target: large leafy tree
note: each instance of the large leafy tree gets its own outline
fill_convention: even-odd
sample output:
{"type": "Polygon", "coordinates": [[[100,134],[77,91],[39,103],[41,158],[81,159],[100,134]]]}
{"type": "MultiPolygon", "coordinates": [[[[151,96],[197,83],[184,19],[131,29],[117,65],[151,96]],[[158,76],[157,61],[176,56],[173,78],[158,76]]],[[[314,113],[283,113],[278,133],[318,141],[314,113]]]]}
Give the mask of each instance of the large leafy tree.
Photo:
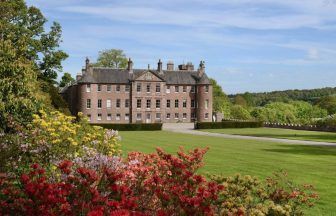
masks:
{"type": "Polygon", "coordinates": [[[33,113],[36,113],[43,105],[42,101],[46,100],[41,92],[37,81],[37,74],[34,68],[34,63],[20,54],[27,51],[25,41],[20,41],[16,44],[14,44],[9,40],[0,39],[0,93],[0,131],[7,131],[11,130],[9,119],[11,119],[24,125],[30,121],[33,113]]]}
{"type": "Polygon", "coordinates": [[[210,78],[210,83],[212,84],[213,92],[213,109],[214,111],[223,113],[225,118],[228,118],[230,115],[230,110],[231,104],[228,97],[227,96],[222,89],[223,88],[219,85],[218,84],[216,80],[210,78]]]}
{"type": "Polygon", "coordinates": [[[318,106],[322,108],[327,110],[329,114],[336,114],[336,96],[326,96],[321,98],[320,98],[317,103],[318,106]]]}
{"type": "Polygon", "coordinates": [[[64,87],[69,84],[75,81],[75,80],[71,75],[70,73],[65,72],[61,79],[60,84],[59,82],[59,87],[64,87]]]}
{"type": "Polygon", "coordinates": [[[115,68],[117,69],[122,68],[126,68],[127,66],[127,58],[123,51],[124,50],[116,49],[105,49],[107,50],[100,51],[99,54],[97,61],[94,65],[96,66],[105,67],[115,68]]]}
{"type": "Polygon", "coordinates": [[[61,30],[59,24],[53,23],[49,32],[44,31],[44,27],[46,20],[40,10],[34,7],[28,7],[23,0],[2,0],[0,3],[0,96],[0,130],[10,131],[10,124],[8,124],[8,119],[12,118],[23,125],[30,122],[33,113],[35,113],[42,107],[52,107],[53,101],[53,97],[50,96],[49,87],[54,87],[54,83],[58,73],[62,68],[61,63],[67,56],[64,52],[58,49],[59,44],[61,41],[61,30]]]}
{"type": "Polygon", "coordinates": [[[46,32],[44,27],[47,21],[39,9],[33,6],[29,7],[25,4],[24,0],[2,0],[0,3],[0,36],[2,40],[10,40],[15,45],[14,48],[18,48],[20,41],[24,41],[27,45],[26,50],[16,50],[22,52],[17,54],[22,55],[33,62],[35,67],[38,72],[38,78],[48,82],[53,83],[57,77],[58,72],[62,71],[62,67],[61,62],[67,58],[67,54],[58,48],[61,42],[61,26],[55,22],[51,25],[50,31],[46,32]]]}

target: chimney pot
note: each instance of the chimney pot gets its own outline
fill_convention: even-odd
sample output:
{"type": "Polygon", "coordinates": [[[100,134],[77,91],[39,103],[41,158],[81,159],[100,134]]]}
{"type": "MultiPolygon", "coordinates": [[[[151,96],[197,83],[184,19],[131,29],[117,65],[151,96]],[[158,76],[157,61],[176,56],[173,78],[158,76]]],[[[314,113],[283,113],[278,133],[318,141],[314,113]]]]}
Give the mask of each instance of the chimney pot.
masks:
{"type": "Polygon", "coordinates": [[[174,63],[171,61],[170,60],[167,64],[167,70],[169,71],[173,71],[174,69],[174,63]]]}
{"type": "Polygon", "coordinates": [[[128,65],[127,69],[129,73],[133,73],[133,63],[130,57],[128,61],[128,65]]]}
{"type": "Polygon", "coordinates": [[[162,63],[160,58],[158,64],[158,69],[157,69],[159,73],[163,73],[162,67],[162,63]]]}

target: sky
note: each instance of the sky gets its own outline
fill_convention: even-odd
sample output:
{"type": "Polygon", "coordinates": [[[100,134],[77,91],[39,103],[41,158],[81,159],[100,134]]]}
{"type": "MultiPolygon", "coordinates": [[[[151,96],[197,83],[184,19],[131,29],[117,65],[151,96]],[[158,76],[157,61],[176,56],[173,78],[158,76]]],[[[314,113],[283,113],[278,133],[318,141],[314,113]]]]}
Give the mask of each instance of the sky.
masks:
{"type": "Polygon", "coordinates": [[[50,23],[55,21],[60,23],[63,31],[61,49],[68,53],[69,57],[63,64],[64,71],[69,72],[74,76],[82,70],[86,56],[92,61],[96,61],[99,51],[112,48],[124,50],[127,57],[131,57],[134,63],[134,68],[146,68],[149,63],[151,68],[156,68],[158,60],[162,60],[164,65],[169,61],[173,61],[176,65],[191,62],[197,67],[200,61],[204,60],[208,76],[217,80],[227,94],[250,92],[259,92],[290,89],[306,89],[326,87],[336,87],[336,0],[153,0],[93,0],[28,0],[26,4],[38,7],[46,17],[50,23]]]}

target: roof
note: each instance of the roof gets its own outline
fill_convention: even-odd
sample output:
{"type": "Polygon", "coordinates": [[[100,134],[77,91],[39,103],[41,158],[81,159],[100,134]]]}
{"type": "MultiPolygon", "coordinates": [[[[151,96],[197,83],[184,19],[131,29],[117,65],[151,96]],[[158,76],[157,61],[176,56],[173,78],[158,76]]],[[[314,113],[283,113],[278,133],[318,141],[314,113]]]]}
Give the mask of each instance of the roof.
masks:
{"type": "Polygon", "coordinates": [[[129,73],[129,71],[125,69],[116,69],[106,68],[92,67],[92,73],[86,72],[78,82],[79,83],[109,83],[116,84],[120,83],[121,84],[128,83],[136,79],[149,71],[164,81],[168,84],[179,84],[183,85],[183,84],[187,85],[200,84],[211,84],[205,72],[202,77],[199,77],[197,71],[176,70],[172,71],[164,70],[162,74],[155,70],[141,69],[133,69],[133,73],[129,73]]]}

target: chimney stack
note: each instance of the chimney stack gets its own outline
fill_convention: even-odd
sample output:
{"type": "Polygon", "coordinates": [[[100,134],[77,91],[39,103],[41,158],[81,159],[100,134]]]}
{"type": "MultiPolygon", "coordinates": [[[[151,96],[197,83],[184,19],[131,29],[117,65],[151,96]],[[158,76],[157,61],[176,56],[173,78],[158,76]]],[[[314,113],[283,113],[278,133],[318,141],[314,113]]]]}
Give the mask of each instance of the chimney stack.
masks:
{"type": "Polygon", "coordinates": [[[82,78],[82,74],[81,73],[77,73],[76,77],[76,81],[78,81],[82,78]]]}
{"type": "Polygon", "coordinates": [[[128,65],[127,69],[129,73],[133,73],[133,63],[130,57],[128,61],[128,65]]]}
{"type": "Polygon", "coordinates": [[[90,61],[88,57],[86,57],[85,64],[85,68],[87,71],[90,65],[90,61]]]}
{"type": "Polygon", "coordinates": [[[205,72],[205,66],[204,61],[200,61],[200,64],[198,70],[198,76],[201,77],[202,77],[205,72]]]}
{"type": "Polygon", "coordinates": [[[174,69],[174,63],[171,61],[170,60],[167,64],[167,70],[169,71],[173,71],[174,69]]]}
{"type": "Polygon", "coordinates": [[[157,69],[160,74],[164,73],[163,72],[162,67],[162,63],[160,58],[158,64],[158,69],[157,69]]]}

